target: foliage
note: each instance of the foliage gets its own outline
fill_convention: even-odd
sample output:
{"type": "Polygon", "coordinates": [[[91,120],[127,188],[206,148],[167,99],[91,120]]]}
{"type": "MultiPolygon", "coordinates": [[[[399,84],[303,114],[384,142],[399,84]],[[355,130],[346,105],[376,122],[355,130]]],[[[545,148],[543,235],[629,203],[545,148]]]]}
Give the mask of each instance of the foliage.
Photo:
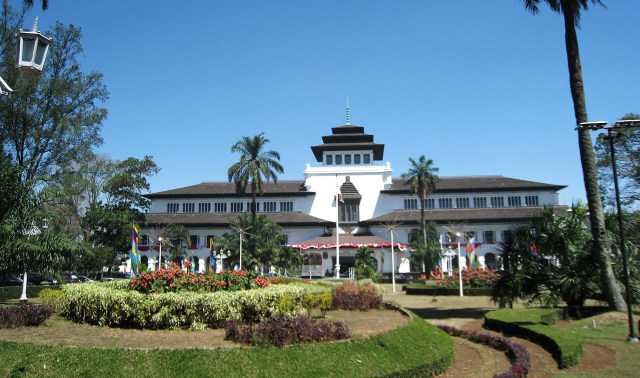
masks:
{"type": "Polygon", "coordinates": [[[152,156],[145,156],[142,160],[132,157],[116,164],[116,170],[114,176],[105,182],[104,189],[105,193],[109,196],[110,202],[123,205],[124,207],[145,210],[149,207],[150,200],[142,196],[141,191],[148,191],[150,187],[147,178],[158,173],[160,169],[155,163],[152,156]]]}
{"type": "MultiPolygon", "coordinates": [[[[107,115],[107,110],[97,105],[106,101],[109,95],[102,81],[102,74],[96,72],[82,73],[78,59],[84,51],[81,44],[82,34],[81,29],[72,25],[67,26],[57,22],[52,29],[44,33],[56,42],[50,45],[47,60],[42,73],[38,80],[31,80],[22,92],[2,97],[0,101],[0,141],[11,160],[21,171],[21,177],[28,180],[46,174],[53,174],[62,167],[66,167],[74,160],[89,153],[92,148],[102,143],[99,133],[103,121],[107,115]]],[[[3,72],[7,73],[8,82],[16,82],[19,74],[14,68],[15,62],[14,54],[5,54],[2,62],[3,72]]],[[[4,42],[13,46],[15,42],[12,38],[4,42]]]]}
{"type": "Polygon", "coordinates": [[[433,160],[427,160],[424,155],[421,155],[418,160],[409,157],[409,159],[411,166],[408,172],[401,175],[404,178],[408,180],[404,183],[410,186],[412,193],[418,195],[420,206],[420,227],[423,236],[422,241],[423,245],[427,243],[427,239],[424,213],[425,205],[425,201],[428,195],[434,191],[439,180],[439,176],[435,174],[439,169],[433,166],[433,160]]]}
{"type": "Polygon", "coordinates": [[[158,294],[144,294],[134,290],[125,290],[130,281],[114,281],[105,283],[82,283],[63,286],[63,297],[60,314],[74,321],[106,326],[133,327],[148,329],[186,328],[199,329],[206,327],[219,327],[233,320],[244,322],[257,322],[267,317],[282,314],[281,302],[286,296],[293,305],[287,315],[297,315],[302,312],[302,290],[291,286],[279,285],[259,290],[245,290],[233,291],[164,293],[158,294]]]}
{"type": "Polygon", "coordinates": [[[585,223],[587,208],[577,203],[566,215],[555,214],[552,208],[544,208],[541,217],[532,219],[529,227],[519,227],[513,230],[513,239],[501,245],[501,255],[505,269],[496,283],[492,296],[493,300],[503,306],[511,306],[516,299],[524,299],[551,307],[558,305],[561,300],[572,306],[581,306],[585,300],[599,292],[597,268],[593,263],[593,258],[591,254],[592,242],[591,236],[585,223]],[[531,251],[534,246],[537,256],[531,251]]]}
{"type": "Polygon", "coordinates": [[[229,182],[235,182],[237,195],[242,196],[246,194],[247,185],[250,185],[252,198],[251,211],[252,217],[256,218],[256,194],[262,195],[264,191],[263,184],[263,180],[268,182],[272,180],[277,183],[277,173],[283,174],[284,170],[278,161],[280,159],[280,155],[277,151],[273,150],[264,151],[265,145],[271,141],[264,137],[264,132],[261,133],[251,138],[246,136],[234,144],[231,148],[232,153],[237,152],[241,154],[239,161],[231,166],[228,170],[228,176],[229,182]]]}
{"type": "Polygon", "coordinates": [[[333,309],[354,310],[365,311],[371,309],[379,308],[382,303],[382,297],[375,295],[370,295],[362,293],[335,292],[332,296],[333,309]]]}
{"type": "Polygon", "coordinates": [[[204,376],[255,376],[272,377],[295,376],[336,376],[336,366],[340,366],[340,375],[357,377],[366,376],[434,376],[444,371],[454,358],[453,338],[416,316],[407,324],[389,332],[362,339],[356,338],[343,342],[294,345],[284,348],[237,348],[154,350],[107,349],[43,345],[0,341],[2,356],[0,360],[0,377],[23,374],[29,376],[98,376],[139,377],[141,371],[150,376],[184,376],[186,371],[189,375],[204,376]],[[135,364],[127,364],[122,361],[136,361],[135,364]]]}
{"type": "Polygon", "coordinates": [[[527,376],[531,369],[530,355],[524,346],[513,342],[502,336],[495,335],[473,331],[459,329],[453,326],[441,325],[436,326],[452,336],[465,338],[473,342],[489,346],[495,349],[505,351],[512,364],[507,372],[496,374],[494,378],[514,378],[527,376]]]}
{"type": "Polygon", "coordinates": [[[341,284],[334,287],[336,293],[364,294],[371,296],[377,296],[378,294],[376,287],[374,285],[367,283],[361,283],[354,281],[346,281],[341,284]]]}
{"type": "Polygon", "coordinates": [[[360,247],[356,249],[355,260],[355,265],[356,277],[361,278],[377,278],[378,274],[377,269],[377,265],[378,263],[374,255],[373,249],[366,247],[360,247]]]}
{"type": "Polygon", "coordinates": [[[44,305],[54,310],[59,311],[62,298],[62,289],[57,289],[45,288],[39,292],[38,296],[44,305]]]}
{"type": "MultiPolygon", "coordinates": [[[[476,267],[462,270],[462,274],[463,288],[483,288],[492,287],[495,282],[499,279],[500,275],[499,273],[486,268],[476,267]]],[[[459,288],[459,271],[455,270],[452,275],[442,280],[438,280],[438,286],[446,288],[459,288]]]]}
{"type": "MultiPolygon", "coordinates": [[[[624,213],[622,215],[625,238],[625,244],[629,274],[629,287],[632,301],[635,305],[640,303],[640,259],[638,259],[640,244],[640,212],[624,213]]],[[[624,285],[624,266],[622,256],[620,252],[620,239],[619,224],[617,214],[613,213],[606,213],[606,219],[607,229],[611,243],[611,250],[618,252],[613,255],[614,270],[620,286],[624,285]]]]}
{"type": "Polygon", "coordinates": [[[26,306],[4,307],[0,307],[0,329],[27,326],[37,326],[41,324],[50,317],[53,311],[50,307],[39,305],[24,305],[26,306]]]}
{"type": "Polygon", "coordinates": [[[288,345],[301,343],[322,342],[345,339],[350,336],[350,332],[346,325],[340,322],[316,320],[309,317],[302,317],[294,318],[283,315],[269,318],[262,321],[256,326],[247,325],[243,326],[236,322],[231,322],[226,328],[226,339],[228,339],[251,345],[270,345],[281,347],[288,345]]]}
{"type": "Polygon", "coordinates": [[[528,339],[540,345],[547,350],[551,352],[561,368],[565,368],[576,365],[580,360],[584,353],[584,345],[583,338],[573,332],[560,329],[546,324],[543,315],[551,313],[557,313],[557,310],[551,309],[501,309],[503,310],[491,311],[485,314],[485,326],[490,329],[517,335],[528,339]]]}
{"type": "MultiPolygon", "coordinates": [[[[615,151],[616,165],[620,188],[620,193],[621,201],[623,206],[630,206],[636,204],[640,201],[640,161],[640,128],[634,127],[620,130],[619,137],[614,138],[613,143],[615,151]]],[[[610,141],[605,138],[598,138],[594,147],[597,161],[600,190],[603,196],[605,204],[611,207],[615,207],[615,197],[612,168],[610,141]]],[[[640,120],[640,114],[628,113],[619,120],[640,120]]]]}
{"type": "Polygon", "coordinates": [[[326,312],[332,309],[333,306],[332,301],[332,296],[330,292],[323,292],[325,293],[306,294],[303,299],[303,306],[307,311],[308,316],[311,317],[312,310],[317,308],[321,311],[322,317],[326,317],[326,312]]]}
{"type": "Polygon", "coordinates": [[[416,267],[420,267],[425,272],[433,271],[437,266],[438,268],[439,261],[443,256],[442,248],[438,240],[432,239],[428,239],[426,245],[421,241],[414,242],[409,258],[412,265],[416,267]]]}
{"type": "Polygon", "coordinates": [[[176,264],[172,262],[167,269],[160,269],[151,273],[141,273],[139,278],[131,280],[130,285],[131,289],[144,293],[190,292],[205,292],[246,290],[256,288],[264,288],[269,286],[269,280],[257,276],[255,272],[251,271],[222,271],[218,273],[195,274],[193,271],[185,272],[176,264]]]}

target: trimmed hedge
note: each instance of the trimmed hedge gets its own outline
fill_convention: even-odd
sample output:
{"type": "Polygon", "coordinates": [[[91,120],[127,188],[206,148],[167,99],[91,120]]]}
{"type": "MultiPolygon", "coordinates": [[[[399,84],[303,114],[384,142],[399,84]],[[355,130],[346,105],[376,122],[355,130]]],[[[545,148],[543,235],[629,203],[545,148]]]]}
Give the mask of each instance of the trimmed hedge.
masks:
{"type": "Polygon", "coordinates": [[[63,295],[60,302],[60,311],[62,315],[75,321],[107,326],[132,327],[151,329],[172,329],[185,328],[200,329],[210,327],[223,327],[228,321],[255,322],[274,315],[297,315],[302,313],[302,289],[285,285],[279,285],[269,288],[229,292],[224,291],[209,293],[179,293],[143,294],[138,292],[118,289],[127,284],[117,283],[89,283],[62,285],[63,295]]]}
{"type": "Polygon", "coordinates": [[[584,354],[584,343],[582,337],[570,331],[562,330],[546,324],[550,322],[555,322],[556,316],[561,310],[555,309],[500,309],[502,310],[491,311],[485,314],[485,325],[490,329],[519,336],[530,340],[538,344],[551,353],[561,369],[577,365],[584,354]]]}
{"type": "MultiPolygon", "coordinates": [[[[460,292],[459,288],[444,288],[435,286],[423,285],[408,285],[403,287],[404,292],[405,291],[407,295],[421,295],[444,296],[458,296],[460,292]]],[[[471,288],[463,287],[463,294],[466,296],[491,296],[491,288],[471,288]]]]}
{"type": "Polygon", "coordinates": [[[41,305],[24,305],[26,306],[4,307],[0,308],[0,328],[9,328],[25,326],[37,326],[39,325],[49,318],[53,311],[50,307],[41,305]]]}
{"type": "MultiPolygon", "coordinates": [[[[7,287],[0,287],[0,301],[15,299],[20,299],[22,292],[22,286],[9,286],[7,287]]],[[[48,288],[55,289],[59,289],[61,285],[27,285],[27,297],[30,298],[36,297],[39,295],[40,291],[48,288]]]]}

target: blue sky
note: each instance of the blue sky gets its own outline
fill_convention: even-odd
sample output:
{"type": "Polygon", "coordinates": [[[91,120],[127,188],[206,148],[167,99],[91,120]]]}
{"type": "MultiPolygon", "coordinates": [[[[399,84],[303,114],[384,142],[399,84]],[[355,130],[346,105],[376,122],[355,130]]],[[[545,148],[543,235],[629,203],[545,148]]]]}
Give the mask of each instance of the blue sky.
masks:
{"type": "MultiPolygon", "coordinates": [[[[269,147],[280,152],[285,172],[279,179],[300,181],[306,163],[316,164],[310,149],[333,127],[344,125],[347,97],[351,108],[351,124],[360,125],[386,147],[384,160],[391,162],[396,178],[408,169],[408,158],[423,154],[435,162],[441,176],[497,175],[569,186],[559,193],[562,204],[585,199],[568,77],[562,17],[543,6],[537,16],[530,15],[519,0],[460,1],[248,1],[244,0],[210,1],[107,1],[53,0],[45,13],[36,7],[31,13],[40,17],[39,29],[44,31],[57,20],[83,28],[82,70],[102,72],[111,97],[104,105],[110,113],[102,128],[104,143],[98,151],[117,159],[152,155],[162,171],[150,180],[153,192],[210,181],[226,181],[228,167],[238,159],[229,148],[243,136],[252,136],[262,131],[272,142],[269,147]]],[[[629,112],[640,113],[640,33],[637,18],[640,13],[640,2],[636,0],[605,1],[607,8],[597,6],[584,13],[578,33],[589,119],[614,121],[629,112]]]]}

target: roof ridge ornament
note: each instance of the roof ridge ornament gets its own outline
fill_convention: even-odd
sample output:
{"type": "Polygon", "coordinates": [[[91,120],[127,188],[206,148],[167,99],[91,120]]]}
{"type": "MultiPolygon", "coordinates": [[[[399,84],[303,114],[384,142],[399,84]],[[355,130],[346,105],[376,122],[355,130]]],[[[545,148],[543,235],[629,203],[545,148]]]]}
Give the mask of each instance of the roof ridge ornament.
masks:
{"type": "Polygon", "coordinates": [[[347,96],[346,118],[346,125],[350,125],[350,115],[349,100],[347,96]]]}

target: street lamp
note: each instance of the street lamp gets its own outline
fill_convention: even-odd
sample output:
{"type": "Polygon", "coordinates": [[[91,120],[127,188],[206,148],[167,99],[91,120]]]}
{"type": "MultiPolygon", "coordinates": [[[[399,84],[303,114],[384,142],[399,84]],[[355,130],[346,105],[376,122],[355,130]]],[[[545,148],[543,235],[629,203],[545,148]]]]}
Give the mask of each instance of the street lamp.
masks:
{"type": "Polygon", "coordinates": [[[456,232],[457,246],[458,263],[459,273],[459,281],[460,293],[460,297],[463,297],[463,287],[462,272],[462,268],[460,250],[460,240],[461,234],[460,232],[456,232]]]}
{"type": "MultiPolygon", "coordinates": [[[[17,35],[18,39],[17,43],[18,45],[17,53],[16,68],[21,75],[32,76],[41,73],[48,53],[48,49],[52,40],[37,31],[37,26],[38,20],[36,16],[32,31],[25,31],[21,29],[17,35]]],[[[13,90],[0,76],[0,94],[5,95],[19,92],[25,88],[28,81],[19,89],[13,90]]]]}
{"type": "Polygon", "coordinates": [[[595,122],[585,122],[580,124],[577,129],[597,130],[603,128],[607,130],[608,135],[603,138],[609,141],[614,182],[620,238],[620,250],[623,260],[624,280],[626,295],[629,329],[629,333],[627,340],[631,342],[639,342],[635,333],[632,307],[631,294],[629,288],[629,273],[626,249],[626,245],[620,200],[614,144],[614,139],[621,136],[620,132],[615,130],[631,127],[636,127],[640,126],[640,121],[636,120],[621,120],[610,126],[604,126],[608,123],[603,121],[595,122]]]}
{"type": "Polygon", "coordinates": [[[158,263],[158,267],[155,269],[158,270],[161,268],[162,256],[162,243],[163,239],[160,235],[157,239],[159,243],[159,252],[158,263]]]}

